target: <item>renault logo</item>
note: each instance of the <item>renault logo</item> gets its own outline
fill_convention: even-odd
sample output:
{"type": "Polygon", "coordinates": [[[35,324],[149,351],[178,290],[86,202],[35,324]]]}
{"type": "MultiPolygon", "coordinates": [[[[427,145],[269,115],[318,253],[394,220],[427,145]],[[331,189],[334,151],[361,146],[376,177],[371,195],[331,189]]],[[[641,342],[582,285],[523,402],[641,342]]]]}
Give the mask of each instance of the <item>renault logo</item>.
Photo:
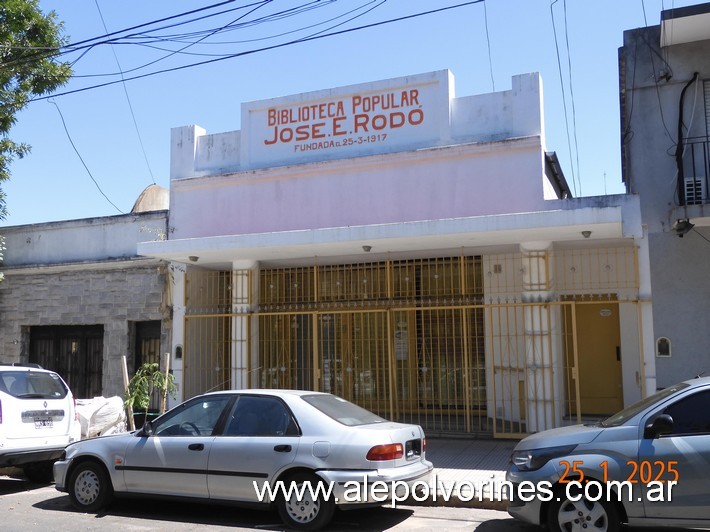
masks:
{"type": "Polygon", "coordinates": [[[46,410],[48,405],[47,401],[44,401],[43,405],[46,410]]]}

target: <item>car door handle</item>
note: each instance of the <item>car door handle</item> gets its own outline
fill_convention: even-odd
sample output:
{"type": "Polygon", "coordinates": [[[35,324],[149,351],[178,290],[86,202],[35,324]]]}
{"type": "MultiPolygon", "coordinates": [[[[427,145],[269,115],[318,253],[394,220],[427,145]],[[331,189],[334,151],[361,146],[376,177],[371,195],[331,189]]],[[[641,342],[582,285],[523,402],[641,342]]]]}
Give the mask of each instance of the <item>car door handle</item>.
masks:
{"type": "Polygon", "coordinates": [[[193,443],[188,446],[188,449],[194,451],[200,451],[204,450],[204,444],[200,443],[193,443]]]}
{"type": "Polygon", "coordinates": [[[279,452],[290,452],[292,449],[291,445],[284,444],[286,445],[277,445],[274,447],[274,451],[279,452]]]}

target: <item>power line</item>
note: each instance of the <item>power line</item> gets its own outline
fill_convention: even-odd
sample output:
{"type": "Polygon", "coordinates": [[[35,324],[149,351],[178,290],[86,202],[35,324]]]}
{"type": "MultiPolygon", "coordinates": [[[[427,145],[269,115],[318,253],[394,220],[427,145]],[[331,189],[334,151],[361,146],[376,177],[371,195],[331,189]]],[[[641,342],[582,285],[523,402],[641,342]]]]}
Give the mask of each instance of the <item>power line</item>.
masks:
{"type": "MultiPolygon", "coordinates": [[[[649,51],[649,55],[652,67],[652,74],[656,92],[659,108],[659,113],[665,132],[675,147],[676,143],[665,122],[660,95],[660,91],[657,78],[654,58],[654,54],[659,56],[661,60],[665,63],[668,70],[669,80],[672,75],[672,70],[670,66],[662,55],[658,54],[652,44],[647,39],[645,35],[641,34],[643,40],[649,51]]],[[[645,26],[648,27],[648,24],[644,0],[641,0],[645,26]]]]}
{"type": "Polygon", "coordinates": [[[493,72],[491,53],[491,46],[489,33],[487,11],[487,5],[485,1],[483,1],[484,13],[484,19],[486,38],[488,51],[488,55],[490,74],[492,85],[492,89],[495,93],[495,84],[493,72]]]}
{"type": "Polygon", "coordinates": [[[105,44],[103,43],[97,43],[87,46],[80,46],[96,40],[108,37],[148,26],[165,21],[210,9],[236,1],[237,0],[226,0],[216,4],[166,17],[103,35],[68,44],[57,49],[53,49],[51,53],[47,54],[39,53],[23,57],[7,63],[0,63],[0,66],[4,67],[11,66],[15,64],[47,57],[57,57],[61,55],[86,48],[90,48],[98,44],[105,44]]]}
{"type": "MultiPolygon", "coordinates": [[[[92,41],[120,34],[129,31],[146,27],[151,25],[200,12],[222,6],[237,1],[235,0],[225,0],[211,5],[170,16],[155,20],[145,23],[109,33],[102,36],[99,36],[72,43],[63,48],[74,48],[78,45],[86,44],[92,41]]],[[[255,3],[240,7],[238,9],[254,5],[255,3]]]]}
{"type": "MultiPolygon", "coordinates": [[[[358,18],[359,18],[372,11],[384,4],[388,0],[379,0],[379,2],[377,5],[373,6],[365,11],[354,16],[346,20],[332,26],[328,28],[315,33],[310,35],[309,37],[314,37],[334,28],[339,27],[358,18]]],[[[372,0],[369,4],[376,3],[378,0],[372,0]]],[[[352,10],[346,14],[349,14],[357,10],[352,10]]],[[[364,8],[364,5],[357,8],[360,9],[364,8]]]]}
{"type": "MultiPolygon", "coordinates": [[[[209,37],[222,30],[230,24],[214,29],[213,29],[198,40],[185,45],[180,50],[171,51],[167,54],[157,59],[140,66],[124,71],[118,73],[108,74],[109,75],[115,75],[120,74],[123,82],[125,73],[136,71],[164,60],[189,48],[203,41],[209,37]]],[[[265,1],[258,3],[254,9],[231,22],[230,25],[248,15],[272,1],[273,0],[265,0],[265,1]]],[[[113,44],[110,45],[113,49],[113,44]]],[[[119,69],[120,71],[120,64],[119,69]]]]}
{"type": "MultiPolygon", "coordinates": [[[[325,20],[305,26],[275,34],[247,39],[224,41],[210,41],[209,45],[228,45],[249,43],[263,41],[296,33],[329,23],[349,15],[364,8],[367,4],[365,4],[325,20]]],[[[133,44],[148,48],[170,53],[177,53],[183,55],[206,57],[225,57],[225,53],[187,52],[185,48],[178,50],[174,50],[153,45],[146,42],[135,42],[133,43],[113,43],[116,44],[133,44]]],[[[371,0],[369,4],[380,2],[378,5],[339,24],[328,28],[328,30],[360,17],[373,10],[386,2],[388,0],[371,0]]],[[[119,75],[117,73],[106,73],[102,74],[96,74],[74,75],[73,78],[81,78],[104,77],[119,75]]],[[[124,72],[125,73],[138,70],[152,63],[148,63],[124,72]]],[[[176,39],[161,39],[154,42],[167,41],[181,42],[176,39]]],[[[241,27],[232,26],[228,30],[241,29],[241,27]]],[[[328,0],[329,4],[338,0],[328,0]]],[[[272,16],[270,20],[274,20],[272,16]]]]}
{"type": "MultiPolygon", "coordinates": [[[[663,107],[660,95],[660,90],[657,76],[656,75],[656,70],[654,58],[655,50],[652,44],[648,40],[642,32],[641,37],[648,48],[650,61],[651,61],[653,81],[655,88],[661,121],[667,136],[671,141],[674,147],[676,143],[666,124],[663,111],[663,107]]],[[[663,60],[662,55],[661,58],[663,60]]]]}
{"type": "Polygon", "coordinates": [[[82,92],[112,85],[126,81],[131,81],[165,73],[172,72],[203,65],[209,64],[266,51],[277,49],[293,45],[345,34],[403,21],[476,4],[483,2],[485,0],[473,0],[463,3],[386,20],[352,28],[345,29],[333,32],[306,37],[269,46],[232,54],[228,54],[224,56],[147,73],[126,78],[122,80],[116,80],[50,95],[35,98],[29,101],[35,101],[82,92]]]}
{"type": "MultiPolygon", "coordinates": [[[[553,6],[559,0],[553,0],[550,5],[550,10],[552,21],[554,39],[557,59],[563,105],[569,154],[571,160],[573,155],[572,151],[569,128],[569,123],[567,106],[562,71],[557,35],[554,15],[553,6]]],[[[577,195],[577,190],[575,176],[574,165],[571,165],[572,177],[572,181],[575,195],[577,195]]]]}
{"type": "MultiPolygon", "coordinates": [[[[225,30],[230,31],[268,22],[294,15],[326,5],[312,6],[313,2],[306,4],[238,25],[233,22],[210,32],[206,37],[225,30]]],[[[181,42],[177,39],[171,39],[163,38],[152,40],[148,42],[120,43],[124,44],[135,44],[167,52],[166,56],[123,72],[133,72],[151,65],[170,56],[179,54],[209,57],[223,57],[228,54],[218,53],[211,54],[207,53],[184,52],[187,48],[198,42],[194,42],[178,50],[165,49],[149,45],[153,42],[181,42]]],[[[366,4],[321,22],[276,34],[258,38],[233,41],[210,42],[209,45],[238,44],[268,40],[299,32],[337,20],[364,8],[366,4]]],[[[73,78],[105,77],[118,75],[116,73],[78,75],[73,78]]],[[[205,31],[181,34],[180,36],[195,36],[207,32],[205,31]]],[[[329,29],[331,29],[361,16],[372,10],[371,9],[329,29]]],[[[375,3],[379,0],[371,0],[369,4],[375,3]]],[[[338,0],[328,0],[329,4],[338,0]]],[[[380,5],[388,0],[381,0],[380,5]]]]}
{"type": "Polygon", "coordinates": [[[76,154],[96,187],[106,200],[121,214],[125,214],[122,210],[117,207],[108,197],[101,188],[97,181],[92,174],[78,150],[69,132],[63,115],[57,103],[52,100],[47,100],[55,106],[60,116],[65,132],[70,143],[76,154]]]}
{"type": "MultiPolygon", "coordinates": [[[[157,42],[180,42],[188,37],[192,38],[202,35],[203,37],[178,50],[161,50],[169,53],[160,58],[123,72],[125,73],[134,72],[156,63],[179,53],[186,53],[185,50],[193,45],[203,41],[207,38],[224,31],[232,31],[271,22],[298,15],[307,11],[322,8],[339,0],[328,0],[324,3],[320,0],[314,0],[307,3],[252,20],[235,24],[243,18],[242,16],[230,23],[218,28],[168,36],[156,37],[141,42],[121,43],[119,44],[136,44],[145,45],[157,42]]],[[[298,32],[336,20],[365,7],[360,6],[328,20],[279,34],[248,40],[219,42],[221,43],[210,42],[211,45],[218,44],[233,44],[266,40],[289,34],[298,32]]],[[[76,78],[111,76],[117,75],[115,72],[105,74],[98,74],[74,76],[76,78]]],[[[145,34],[133,34],[122,38],[126,39],[136,37],[145,37],[145,34]]],[[[194,54],[215,57],[222,57],[226,54],[194,54]]],[[[269,0],[256,4],[251,4],[260,7],[273,0],[269,0]]],[[[211,14],[194,20],[200,20],[215,14],[211,14]]],[[[218,13],[223,14],[237,9],[232,9],[218,13]]],[[[357,18],[365,14],[365,12],[351,19],[357,18]]],[[[370,5],[378,0],[371,0],[370,5]]],[[[382,0],[382,4],[388,0],[382,0]]],[[[151,31],[157,31],[159,28],[151,31]]]]}
{"type": "MultiPolygon", "coordinates": [[[[225,29],[229,31],[246,27],[259,25],[264,23],[283,19],[298,15],[316,9],[320,9],[339,0],[313,0],[304,4],[246,22],[237,26],[232,25],[228,25],[225,29]]],[[[207,33],[212,30],[201,30],[188,33],[182,33],[170,35],[159,35],[151,38],[152,40],[181,42],[181,40],[207,33]]],[[[240,9],[241,7],[213,14],[186,22],[193,22],[240,9]]],[[[136,38],[141,37],[146,38],[150,37],[145,32],[126,36],[123,38],[136,38]]],[[[150,33],[171,27],[183,25],[185,23],[179,23],[174,25],[150,30],[150,33]]],[[[268,0],[267,3],[273,0],[268,0]]]]}
{"type": "MultiPolygon", "coordinates": [[[[67,54],[82,51],[81,56],[72,62],[72,66],[91,50],[101,45],[132,44],[148,44],[158,42],[176,42],[201,35],[224,31],[230,31],[260,24],[293,16],[337,2],[339,0],[315,0],[237,25],[231,23],[217,29],[203,30],[166,36],[158,36],[150,37],[149,34],[165,29],[188,24],[235,11],[246,9],[255,6],[259,7],[269,3],[274,0],[262,0],[253,3],[204,15],[172,24],[150,29],[146,32],[136,32],[97,42],[92,42],[105,36],[95,37],[64,46],[43,55],[38,53],[22,57],[2,65],[6,67],[33,61],[40,57],[56,59],[67,54]],[[138,37],[143,40],[137,42],[138,37]]],[[[194,13],[194,11],[188,12],[146,23],[123,30],[107,33],[106,36],[118,35],[126,31],[151,25],[155,23],[194,13]]],[[[136,68],[123,71],[124,74],[138,70],[172,55],[176,52],[170,51],[166,56],[136,68]]],[[[97,75],[86,75],[73,77],[94,77],[97,75]]],[[[227,2],[207,7],[221,6],[227,2]]],[[[107,75],[119,75],[119,73],[112,73],[107,75]]]]}
{"type": "MultiPolygon", "coordinates": [[[[122,71],[121,76],[122,84],[132,119],[137,136],[145,162],[154,185],[156,183],[147,155],[137,122],[132,104],[124,78],[122,71]]],[[[102,13],[99,5],[98,0],[95,0],[95,4],[99,13],[100,18],[105,31],[109,33],[102,13]]],[[[120,63],[114,48],[111,45],[111,50],[120,72],[122,70],[120,63]]]]}
{"type": "MultiPolygon", "coordinates": [[[[10,66],[48,57],[56,58],[65,55],[83,50],[82,56],[97,46],[108,44],[138,44],[134,42],[122,42],[120,41],[139,37],[147,39],[151,33],[204,20],[215,16],[266,4],[273,0],[263,0],[179,22],[151,29],[146,32],[137,32],[121,36],[120,34],[137,29],[210,9],[233,2],[237,0],[228,0],[223,2],[202,8],[159,19],[145,23],[66,45],[45,54],[39,53],[26,56],[7,63],[0,63],[0,66],[10,66]],[[119,36],[115,38],[105,39],[113,36],[119,36]]],[[[312,0],[311,2],[297,7],[288,9],[264,19],[257,19],[249,24],[259,24],[289,12],[290,16],[302,12],[305,5],[318,4],[305,10],[314,9],[339,0],[326,0],[326,4],[319,0],[312,0]]],[[[211,30],[203,30],[199,32],[184,33],[176,35],[184,38],[201,34],[211,30]]],[[[149,42],[172,40],[162,37],[153,37],[149,42]]]]}
{"type": "MultiPolygon", "coordinates": [[[[638,43],[636,39],[634,39],[633,46],[633,64],[631,84],[629,109],[627,123],[622,135],[622,143],[624,146],[630,142],[633,137],[632,120],[634,108],[634,101],[636,90],[636,75],[637,59],[638,43]]],[[[624,78],[622,79],[626,80],[625,71],[623,74],[624,78]]],[[[626,81],[623,84],[626,85],[626,81]]],[[[623,90],[626,90],[625,86],[623,90]]]]}
{"type": "Polygon", "coordinates": [[[572,113],[573,132],[577,171],[577,177],[579,184],[579,194],[581,197],[583,193],[582,191],[581,176],[579,162],[579,152],[577,134],[575,101],[574,94],[573,85],[572,66],[569,41],[567,9],[567,0],[563,1],[565,29],[565,37],[568,65],[569,85],[572,113]]]}

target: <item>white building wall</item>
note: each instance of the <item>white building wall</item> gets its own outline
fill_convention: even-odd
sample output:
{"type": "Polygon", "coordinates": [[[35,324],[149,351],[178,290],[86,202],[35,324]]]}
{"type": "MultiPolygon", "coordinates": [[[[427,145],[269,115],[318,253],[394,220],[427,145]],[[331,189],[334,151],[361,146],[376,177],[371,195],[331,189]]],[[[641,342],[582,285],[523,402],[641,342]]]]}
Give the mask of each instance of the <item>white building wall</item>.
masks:
{"type": "Polygon", "coordinates": [[[542,181],[543,169],[539,154],[541,149],[538,137],[523,141],[450,148],[445,154],[435,150],[348,160],[193,179],[173,183],[171,225],[175,229],[170,238],[190,238],[237,234],[248,234],[336,227],[444,219],[505,213],[538,211],[544,208],[542,181]]]}
{"type": "Polygon", "coordinates": [[[128,258],[136,256],[136,246],[138,242],[165,240],[167,236],[166,211],[158,211],[150,213],[132,214],[115,216],[16,226],[1,228],[0,233],[5,239],[7,251],[4,255],[3,266],[8,267],[128,258]]]}
{"type": "MultiPolygon", "coordinates": [[[[380,224],[545,210],[542,90],[539,74],[514,76],[511,91],[461,98],[453,98],[453,76],[447,71],[432,73],[251,103],[243,106],[241,131],[208,135],[196,125],[172,131],[171,181],[171,239],[380,224]],[[368,97],[392,95],[396,97],[402,93],[415,94],[419,104],[360,114],[369,120],[370,132],[388,139],[331,149],[317,149],[292,154],[301,145],[290,141],[264,147],[272,133],[265,123],[271,109],[298,114],[312,103],[344,104],[343,124],[350,119],[349,106],[368,97]],[[410,112],[421,112],[423,124],[372,130],[378,117],[398,113],[403,116],[410,112]],[[271,165],[267,165],[268,148],[274,150],[271,165]]],[[[328,119],[323,119],[326,142],[338,138],[339,123],[328,131],[328,119]]],[[[270,128],[298,127],[311,122],[302,121],[270,128]]]]}
{"type": "MultiPolygon", "coordinates": [[[[678,170],[675,150],[677,142],[681,94],[686,86],[683,107],[682,138],[693,137],[701,143],[695,146],[696,157],[707,151],[709,131],[705,122],[706,104],[703,98],[703,80],[710,80],[710,34],[705,23],[695,26],[701,31],[685,43],[689,32],[683,31],[687,10],[709,13],[708,3],[664,12],[671,17],[665,22],[672,31],[672,40],[681,43],[661,47],[661,27],[653,26],[625,31],[623,46],[619,49],[622,105],[622,160],[625,183],[629,192],[640,196],[642,217],[649,234],[642,244],[645,263],[640,270],[643,277],[650,268],[650,279],[644,279],[640,294],[646,301],[642,306],[642,326],[646,341],[643,346],[645,386],[650,394],[657,387],[666,387],[707,370],[710,329],[704,323],[710,296],[710,281],[706,268],[710,220],[707,196],[702,205],[680,206],[677,191],[678,170]],[[672,357],[655,357],[655,338],[668,337],[673,345],[672,357]],[[680,238],[672,229],[676,220],[687,218],[695,225],[694,230],[680,238]],[[689,84],[697,72],[697,82],[689,84]]],[[[707,176],[710,170],[701,163],[702,156],[692,165],[693,148],[682,148],[685,176],[707,176]]]]}
{"type": "Polygon", "coordinates": [[[542,102],[542,80],[538,74],[512,76],[512,89],[492,93],[455,98],[452,102],[451,127],[451,137],[460,141],[467,139],[482,142],[523,137],[534,135],[541,136],[544,146],[544,120],[542,102]]]}

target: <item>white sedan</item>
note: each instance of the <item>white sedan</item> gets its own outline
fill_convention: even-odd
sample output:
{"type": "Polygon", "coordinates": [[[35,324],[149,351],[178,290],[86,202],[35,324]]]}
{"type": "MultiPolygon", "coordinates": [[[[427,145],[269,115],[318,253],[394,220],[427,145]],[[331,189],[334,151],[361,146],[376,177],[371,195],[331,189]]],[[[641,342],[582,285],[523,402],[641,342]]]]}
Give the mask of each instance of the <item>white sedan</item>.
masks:
{"type": "Polygon", "coordinates": [[[336,508],[376,505],[403,498],[428,482],[433,466],[425,457],[426,440],[421,426],[390,422],[337,396],[317,392],[282,390],[244,390],[209,393],[190,399],[135,432],[86,440],[68,446],[63,457],[54,466],[56,488],[69,494],[73,506],[82,512],[97,512],[106,507],[114,496],[172,496],[201,501],[251,505],[276,505],[284,522],[291,527],[312,530],[325,526],[331,519],[336,508]]]}

